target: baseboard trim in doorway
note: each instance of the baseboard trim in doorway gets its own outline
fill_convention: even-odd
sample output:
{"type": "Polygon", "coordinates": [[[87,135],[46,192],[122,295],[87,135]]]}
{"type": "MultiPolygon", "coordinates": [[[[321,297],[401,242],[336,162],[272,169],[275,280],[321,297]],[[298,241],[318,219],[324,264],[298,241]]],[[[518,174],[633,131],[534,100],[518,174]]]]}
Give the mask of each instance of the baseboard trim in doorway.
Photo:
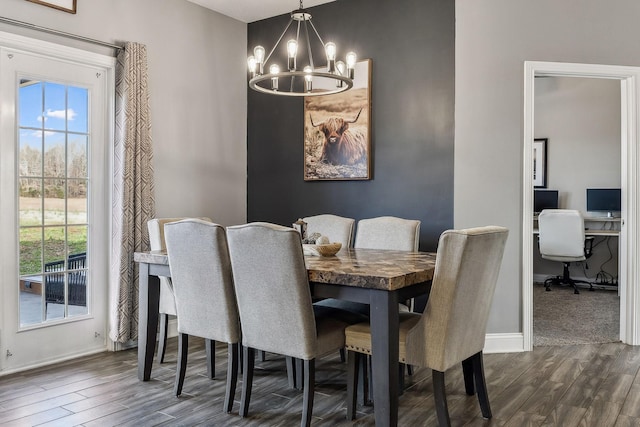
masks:
{"type": "Polygon", "coordinates": [[[485,344],[483,352],[486,354],[495,353],[503,353],[524,352],[524,337],[523,333],[494,333],[492,334],[486,334],[485,340],[485,344]]]}

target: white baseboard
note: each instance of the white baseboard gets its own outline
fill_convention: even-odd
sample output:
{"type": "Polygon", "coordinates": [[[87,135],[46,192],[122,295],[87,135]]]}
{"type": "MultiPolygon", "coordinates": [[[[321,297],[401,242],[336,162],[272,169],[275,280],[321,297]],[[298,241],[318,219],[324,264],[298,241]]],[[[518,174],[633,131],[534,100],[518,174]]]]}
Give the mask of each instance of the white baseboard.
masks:
{"type": "Polygon", "coordinates": [[[107,351],[106,346],[102,348],[93,349],[82,353],[77,353],[51,359],[41,362],[35,364],[27,365],[15,368],[5,369],[7,370],[0,371],[0,377],[8,375],[22,372],[63,362],[86,356],[88,356],[100,353],[107,351]]]}
{"type": "Polygon", "coordinates": [[[485,354],[498,353],[503,353],[524,352],[524,340],[523,333],[496,333],[494,334],[486,334],[484,352],[485,354]]]}
{"type": "Polygon", "coordinates": [[[177,328],[177,320],[175,317],[171,317],[168,323],[168,330],[167,334],[168,338],[175,337],[179,336],[178,335],[177,328]]]}
{"type": "MultiPolygon", "coordinates": [[[[507,353],[520,352],[524,351],[524,339],[522,333],[502,333],[498,334],[486,334],[485,343],[485,347],[483,351],[485,354],[498,353],[507,353]]],[[[177,330],[177,322],[175,318],[169,319],[168,337],[175,337],[178,335],[177,330]]]]}
{"type": "MultiPolygon", "coordinates": [[[[524,348],[524,341],[522,333],[501,333],[497,334],[486,334],[485,343],[485,347],[483,351],[485,354],[496,353],[503,353],[522,352],[524,348]]],[[[174,318],[170,318],[168,325],[168,338],[177,337],[178,334],[177,329],[177,320],[174,318]]]]}

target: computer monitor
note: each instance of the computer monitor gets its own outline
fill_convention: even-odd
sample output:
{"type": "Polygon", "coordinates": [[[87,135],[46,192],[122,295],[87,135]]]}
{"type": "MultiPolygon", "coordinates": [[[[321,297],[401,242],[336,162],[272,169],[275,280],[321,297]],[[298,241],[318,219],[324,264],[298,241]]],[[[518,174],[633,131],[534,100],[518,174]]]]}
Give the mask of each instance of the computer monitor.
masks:
{"type": "Polygon", "coordinates": [[[613,217],[621,211],[621,188],[611,188],[607,189],[601,188],[590,188],[586,190],[586,207],[588,212],[607,212],[607,217],[613,217]]]}
{"type": "Polygon", "coordinates": [[[558,190],[543,190],[535,189],[534,192],[534,215],[539,213],[545,209],[558,209],[558,190]]]}

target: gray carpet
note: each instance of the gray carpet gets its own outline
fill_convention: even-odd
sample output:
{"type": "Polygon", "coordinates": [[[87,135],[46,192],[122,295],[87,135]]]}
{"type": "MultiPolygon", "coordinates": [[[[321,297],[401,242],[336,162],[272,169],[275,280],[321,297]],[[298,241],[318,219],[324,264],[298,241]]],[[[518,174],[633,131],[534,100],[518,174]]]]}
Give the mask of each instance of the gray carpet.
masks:
{"type": "Polygon", "coordinates": [[[619,338],[619,297],[616,290],[596,290],[591,292],[587,289],[580,289],[580,294],[576,295],[570,287],[552,287],[552,291],[546,292],[542,284],[534,284],[533,301],[534,346],[566,345],[617,342],[619,338]]]}

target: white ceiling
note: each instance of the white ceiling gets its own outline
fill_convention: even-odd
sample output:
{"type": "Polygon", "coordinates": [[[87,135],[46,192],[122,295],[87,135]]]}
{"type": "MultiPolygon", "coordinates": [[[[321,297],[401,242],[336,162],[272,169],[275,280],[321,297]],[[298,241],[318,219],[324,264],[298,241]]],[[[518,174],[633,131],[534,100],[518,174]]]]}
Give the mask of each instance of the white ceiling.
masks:
{"type": "MultiPolygon", "coordinates": [[[[187,0],[243,22],[247,23],[288,13],[299,8],[299,0],[187,0]]],[[[305,8],[331,2],[336,0],[304,0],[303,4],[305,8]]]]}

